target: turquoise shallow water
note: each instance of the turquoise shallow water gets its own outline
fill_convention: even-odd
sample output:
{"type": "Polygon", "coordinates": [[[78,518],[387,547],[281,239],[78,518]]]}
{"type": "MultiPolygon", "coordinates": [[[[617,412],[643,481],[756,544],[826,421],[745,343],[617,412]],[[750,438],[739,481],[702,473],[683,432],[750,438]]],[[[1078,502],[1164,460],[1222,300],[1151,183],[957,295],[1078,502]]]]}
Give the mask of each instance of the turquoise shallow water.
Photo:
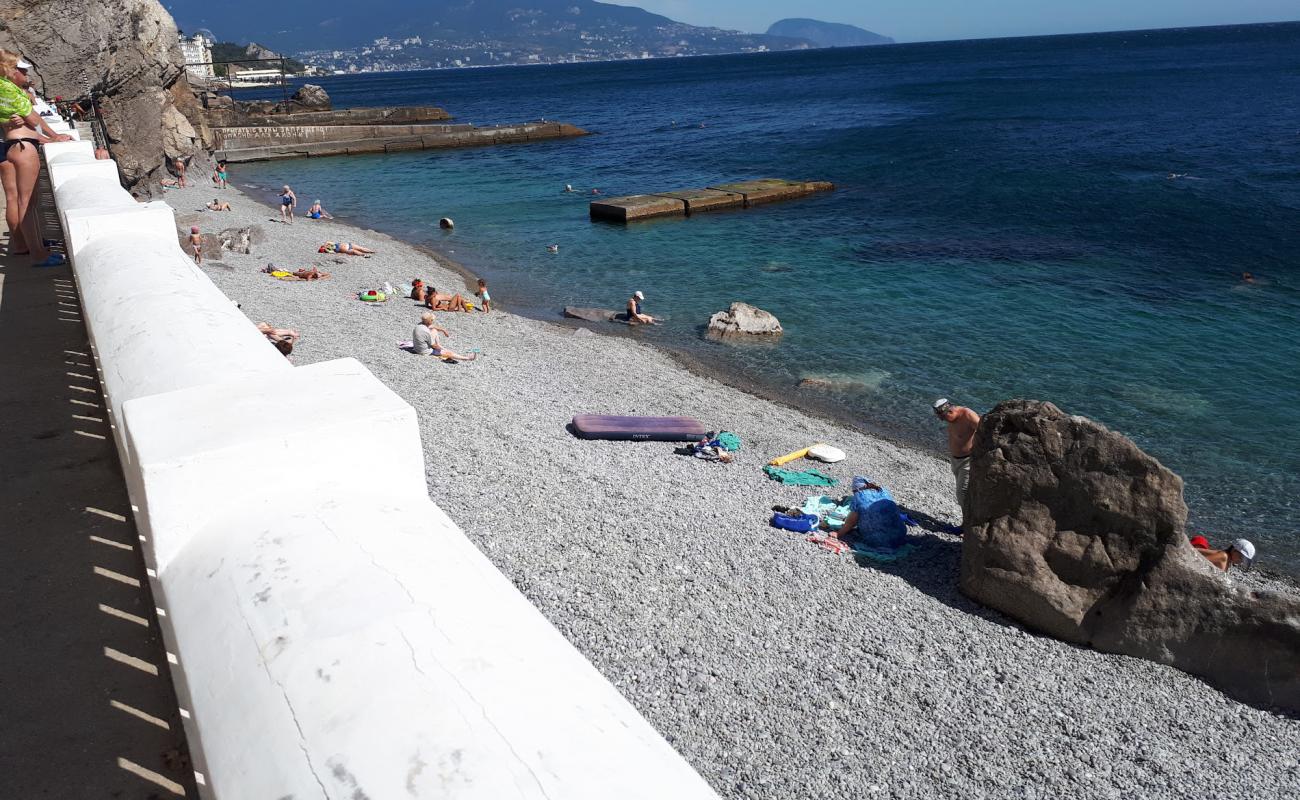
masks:
{"type": "Polygon", "coordinates": [[[927,412],[930,399],[942,394],[982,410],[1010,397],[1042,398],[1120,429],[1185,477],[1194,526],[1218,540],[1244,534],[1257,541],[1267,564],[1300,574],[1300,424],[1296,421],[1300,320],[1300,24],[918,45],[665,61],[339,77],[322,81],[339,106],[435,103],[474,123],[560,118],[595,132],[585,139],[500,148],[235,165],[234,181],[267,188],[286,182],[343,218],[446,250],[490,280],[494,297],[516,311],[551,319],[564,304],[620,306],[636,288],[669,324],[636,335],[692,355],[795,402],[828,408],[863,425],[938,446],[941,432],[927,412]],[[587,189],[628,195],[763,176],[829,179],[840,187],[832,194],[760,209],[622,226],[589,222],[587,189]],[[776,312],[788,332],[777,346],[720,346],[699,337],[704,320],[736,299],[776,312]],[[825,393],[794,388],[803,377],[829,378],[841,388],[825,393]],[[451,235],[436,229],[442,215],[458,222],[451,235]]]}

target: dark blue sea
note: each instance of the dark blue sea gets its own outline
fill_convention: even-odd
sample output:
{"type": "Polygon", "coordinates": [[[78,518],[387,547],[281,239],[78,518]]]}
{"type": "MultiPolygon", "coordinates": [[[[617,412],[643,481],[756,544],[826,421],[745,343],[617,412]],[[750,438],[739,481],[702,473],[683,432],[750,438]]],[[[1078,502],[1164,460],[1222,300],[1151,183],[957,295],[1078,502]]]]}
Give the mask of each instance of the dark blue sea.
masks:
{"type": "Polygon", "coordinates": [[[235,165],[234,180],[264,188],[286,182],[342,217],[445,251],[488,279],[498,303],[525,314],[552,320],[564,304],[621,306],[633,290],[645,291],[647,309],[669,323],[634,335],[684,354],[763,391],[907,440],[938,447],[942,434],[928,408],[941,395],[982,410],[1015,396],[1044,399],[1125,433],[1185,478],[1193,526],[1217,542],[1243,535],[1257,541],[1263,564],[1300,574],[1300,23],[959,42],[652,61],[351,76],[320,79],[338,106],[439,104],[464,122],[491,123],[557,118],[590,129],[586,139],[495,148],[235,165]],[[831,180],[839,190],[814,198],[749,210],[622,226],[592,223],[586,211],[591,187],[613,196],[769,176],[831,180]],[[774,311],[787,331],[777,346],[723,346],[701,339],[702,323],[735,299],[774,311]],[[797,389],[803,378],[829,379],[833,390],[797,389]],[[443,215],[457,221],[450,236],[436,227],[443,215]]]}

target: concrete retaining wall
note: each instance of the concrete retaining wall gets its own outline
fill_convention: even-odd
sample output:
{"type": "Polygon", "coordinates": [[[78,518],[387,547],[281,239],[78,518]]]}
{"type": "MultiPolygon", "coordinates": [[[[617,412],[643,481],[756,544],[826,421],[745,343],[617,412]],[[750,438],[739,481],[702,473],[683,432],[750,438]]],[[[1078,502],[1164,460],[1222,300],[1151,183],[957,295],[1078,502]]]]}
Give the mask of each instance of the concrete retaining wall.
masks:
{"type": "Polygon", "coordinates": [[[711,789],[499,572],[429,498],[415,411],[352,358],[293,368],[177,246],[172,210],[163,203],[136,204],[72,146],[46,153],[97,367],[107,400],[202,794],[222,798],[570,798],[716,798],[711,789]]]}

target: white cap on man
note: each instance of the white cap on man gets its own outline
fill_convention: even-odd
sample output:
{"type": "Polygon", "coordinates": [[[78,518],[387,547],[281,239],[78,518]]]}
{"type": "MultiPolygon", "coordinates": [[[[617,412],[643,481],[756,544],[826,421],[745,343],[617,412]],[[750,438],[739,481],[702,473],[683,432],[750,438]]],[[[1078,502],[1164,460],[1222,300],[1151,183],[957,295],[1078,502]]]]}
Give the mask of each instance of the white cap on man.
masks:
{"type": "Polygon", "coordinates": [[[948,398],[941,398],[936,400],[933,404],[933,408],[936,412],[940,410],[951,403],[948,398]]]}
{"type": "Polygon", "coordinates": [[[1250,565],[1254,560],[1256,553],[1256,549],[1252,542],[1246,539],[1243,538],[1235,540],[1230,547],[1240,553],[1247,564],[1250,565]]]}
{"type": "Polygon", "coordinates": [[[634,297],[639,300],[645,300],[644,295],[642,291],[639,290],[634,293],[634,297]]]}
{"type": "Polygon", "coordinates": [[[24,59],[21,58],[17,61],[16,68],[24,71],[32,69],[32,64],[24,59]]]}

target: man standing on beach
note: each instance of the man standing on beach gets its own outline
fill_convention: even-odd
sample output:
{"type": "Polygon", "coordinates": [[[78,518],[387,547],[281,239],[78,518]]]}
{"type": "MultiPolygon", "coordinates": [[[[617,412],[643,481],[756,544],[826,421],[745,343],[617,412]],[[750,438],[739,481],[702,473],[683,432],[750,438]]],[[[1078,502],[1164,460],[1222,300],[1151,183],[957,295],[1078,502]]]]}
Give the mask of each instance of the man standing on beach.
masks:
{"type": "Polygon", "coordinates": [[[940,398],[933,405],[935,415],[948,423],[948,449],[952,471],[956,482],[956,500],[963,509],[963,527],[964,525],[964,503],[970,478],[970,460],[976,432],[980,422],[980,415],[968,408],[954,405],[946,398],[940,398]]]}

